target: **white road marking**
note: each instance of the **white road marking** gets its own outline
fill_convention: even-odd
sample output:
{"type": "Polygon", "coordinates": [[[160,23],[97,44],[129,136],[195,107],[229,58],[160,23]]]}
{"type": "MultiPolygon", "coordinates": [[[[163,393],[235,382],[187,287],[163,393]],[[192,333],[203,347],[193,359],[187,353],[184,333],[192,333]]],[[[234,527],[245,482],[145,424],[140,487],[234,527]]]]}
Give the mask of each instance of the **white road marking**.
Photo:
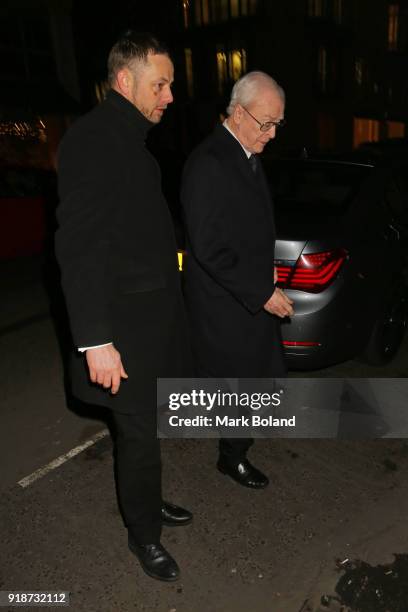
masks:
{"type": "Polygon", "coordinates": [[[17,484],[23,488],[27,487],[37,480],[63,464],[86,449],[94,444],[101,439],[107,436],[109,433],[108,429],[104,429],[97,433],[85,442],[82,444],[75,447],[66,453],[58,457],[43,467],[40,468],[31,474],[20,480],[17,484]]]}

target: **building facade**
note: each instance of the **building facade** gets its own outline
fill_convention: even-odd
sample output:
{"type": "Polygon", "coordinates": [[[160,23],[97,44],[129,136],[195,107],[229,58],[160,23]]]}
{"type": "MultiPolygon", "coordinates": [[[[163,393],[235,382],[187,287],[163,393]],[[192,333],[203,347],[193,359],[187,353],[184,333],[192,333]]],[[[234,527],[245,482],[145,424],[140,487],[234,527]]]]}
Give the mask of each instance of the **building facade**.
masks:
{"type": "Polygon", "coordinates": [[[406,0],[298,0],[288,2],[276,2],[272,0],[179,0],[179,33],[183,48],[178,50],[179,60],[183,54],[184,70],[183,100],[186,108],[193,107],[198,140],[225,107],[232,84],[248,70],[264,70],[276,78],[287,93],[287,126],[278,139],[281,148],[304,147],[323,150],[346,150],[365,142],[388,138],[400,138],[406,135],[408,99],[408,6],[406,0]]]}
{"type": "Polygon", "coordinates": [[[14,0],[10,2],[2,2],[0,8],[0,149],[0,162],[4,165],[24,165],[51,168],[55,166],[56,150],[60,139],[72,115],[78,114],[80,97],[71,21],[71,2],[67,0],[54,1],[50,0],[14,0]]]}

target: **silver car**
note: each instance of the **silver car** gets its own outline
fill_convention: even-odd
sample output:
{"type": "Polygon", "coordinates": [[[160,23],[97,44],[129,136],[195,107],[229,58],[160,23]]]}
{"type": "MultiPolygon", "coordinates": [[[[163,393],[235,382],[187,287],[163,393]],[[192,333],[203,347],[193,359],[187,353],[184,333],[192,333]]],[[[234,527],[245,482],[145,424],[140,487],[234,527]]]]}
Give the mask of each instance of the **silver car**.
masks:
{"type": "Polygon", "coordinates": [[[320,368],[362,355],[368,363],[380,365],[389,362],[395,355],[403,338],[407,317],[406,288],[404,278],[405,259],[402,230],[393,214],[390,199],[395,197],[392,173],[385,168],[381,169],[369,164],[333,161],[303,160],[265,161],[264,165],[274,196],[277,237],[275,256],[280,285],[294,301],[295,315],[283,322],[282,329],[285,350],[290,369],[306,370],[320,368]]]}

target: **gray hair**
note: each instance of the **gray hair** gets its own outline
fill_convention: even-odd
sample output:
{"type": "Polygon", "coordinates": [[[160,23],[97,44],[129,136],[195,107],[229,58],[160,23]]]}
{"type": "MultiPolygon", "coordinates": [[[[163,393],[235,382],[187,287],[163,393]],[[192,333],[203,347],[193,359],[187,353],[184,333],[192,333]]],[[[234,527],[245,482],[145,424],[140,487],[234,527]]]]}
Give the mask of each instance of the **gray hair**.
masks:
{"type": "Polygon", "coordinates": [[[229,104],[226,110],[228,116],[232,114],[236,105],[239,104],[245,107],[256,98],[261,88],[268,87],[274,90],[281,98],[284,103],[285,99],[285,93],[281,86],[271,77],[266,73],[259,71],[252,71],[240,78],[234,85],[232,90],[229,104]]]}

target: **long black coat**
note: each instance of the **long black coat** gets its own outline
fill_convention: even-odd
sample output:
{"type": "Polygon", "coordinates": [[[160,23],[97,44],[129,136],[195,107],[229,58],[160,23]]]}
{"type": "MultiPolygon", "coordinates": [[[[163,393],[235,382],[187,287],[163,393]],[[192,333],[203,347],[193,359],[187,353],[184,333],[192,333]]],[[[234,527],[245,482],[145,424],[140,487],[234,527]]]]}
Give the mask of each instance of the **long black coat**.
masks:
{"type": "Polygon", "coordinates": [[[217,377],[260,377],[283,376],[285,371],[279,319],[262,309],[274,290],[274,263],[275,231],[272,202],[268,187],[260,162],[255,175],[241,144],[220,124],[210,136],[198,146],[189,158],[185,167],[182,184],[182,198],[187,234],[187,252],[185,278],[185,293],[197,370],[197,375],[217,377]]]}
{"type": "Polygon", "coordinates": [[[57,212],[59,227],[56,237],[56,250],[62,273],[62,284],[66,299],[74,342],[77,347],[93,346],[113,341],[120,354],[129,378],[122,383],[118,394],[114,397],[97,385],[90,384],[84,356],[74,351],[72,362],[72,385],[74,394],[84,401],[104,405],[125,413],[136,412],[141,402],[155,403],[156,376],[182,376],[188,355],[185,312],[182,299],[177,261],[177,250],[171,218],[161,190],[161,178],[158,164],[143,144],[151,124],[135,107],[118,93],[111,91],[104,102],[73,125],[64,138],[59,151],[59,186],[61,203],[57,212]]]}

